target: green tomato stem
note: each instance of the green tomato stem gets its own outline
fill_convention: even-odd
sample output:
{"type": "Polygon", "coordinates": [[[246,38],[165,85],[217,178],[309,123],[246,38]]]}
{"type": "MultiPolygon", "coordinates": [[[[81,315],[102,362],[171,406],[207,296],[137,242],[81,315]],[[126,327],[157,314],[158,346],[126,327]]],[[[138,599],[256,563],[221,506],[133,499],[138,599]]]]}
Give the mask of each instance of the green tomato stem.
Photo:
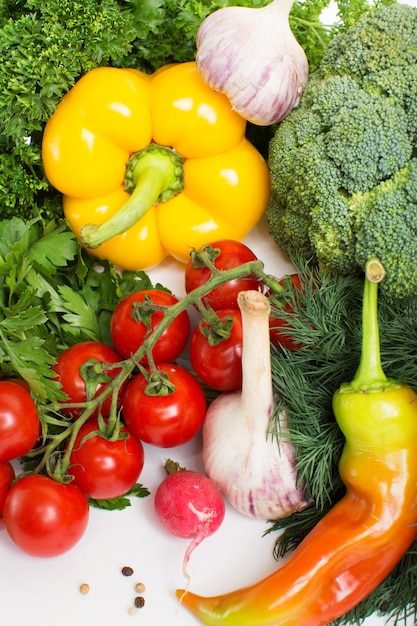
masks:
{"type": "Polygon", "coordinates": [[[98,247],[110,239],[125,232],[137,223],[154,204],[165,202],[182,191],[184,185],[183,158],[171,149],[152,144],[132,157],[127,165],[125,188],[131,194],[129,198],[110,219],[99,225],[95,224],[87,224],[81,228],[80,236],[83,244],[87,247],[93,249],[98,247]]]}

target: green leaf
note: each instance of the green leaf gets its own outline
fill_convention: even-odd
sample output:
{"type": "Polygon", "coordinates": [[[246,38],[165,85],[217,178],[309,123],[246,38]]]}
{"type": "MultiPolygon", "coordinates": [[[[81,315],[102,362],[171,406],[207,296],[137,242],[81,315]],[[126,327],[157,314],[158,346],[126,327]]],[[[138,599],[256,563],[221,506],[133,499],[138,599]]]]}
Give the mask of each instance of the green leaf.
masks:
{"type": "Polygon", "coordinates": [[[95,339],[100,335],[100,330],[97,318],[96,309],[91,306],[92,300],[88,301],[79,293],[74,292],[68,285],[63,285],[57,288],[62,298],[62,304],[63,318],[68,325],[78,329],[82,329],[90,338],[95,339]]]}
{"type": "Polygon", "coordinates": [[[33,330],[34,327],[42,325],[46,323],[48,318],[43,310],[39,307],[33,307],[15,314],[0,321],[0,327],[10,334],[20,335],[22,340],[26,339],[26,333],[28,330],[33,330]]]}
{"type": "Polygon", "coordinates": [[[22,241],[22,240],[29,230],[27,224],[21,219],[16,217],[9,220],[4,220],[0,221],[0,256],[4,258],[14,249],[15,245],[22,241]]]}
{"type": "Polygon", "coordinates": [[[131,506],[130,497],[137,497],[142,498],[150,495],[149,490],[142,485],[138,483],[133,486],[127,493],[117,498],[103,500],[101,499],[89,499],[90,506],[97,508],[108,510],[122,510],[131,506]]]}
{"type": "Polygon", "coordinates": [[[65,231],[62,225],[54,231],[36,240],[30,248],[29,253],[29,258],[37,270],[49,276],[53,276],[56,272],[57,267],[67,266],[69,261],[72,261],[78,253],[79,246],[72,232],[65,231]]]}
{"type": "Polygon", "coordinates": [[[148,275],[143,271],[135,272],[129,271],[125,271],[120,278],[118,285],[118,290],[120,299],[124,298],[135,292],[139,290],[151,289],[153,285],[148,275]]]}
{"type": "Polygon", "coordinates": [[[3,373],[8,372],[10,376],[14,372],[28,382],[33,393],[43,399],[56,400],[61,399],[62,395],[56,382],[51,379],[51,367],[54,361],[54,357],[44,348],[44,339],[38,336],[26,337],[22,340],[18,341],[14,341],[10,340],[4,330],[4,321],[0,329],[0,338],[2,346],[2,351],[0,355],[2,359],[1,369],[3,373]]]}

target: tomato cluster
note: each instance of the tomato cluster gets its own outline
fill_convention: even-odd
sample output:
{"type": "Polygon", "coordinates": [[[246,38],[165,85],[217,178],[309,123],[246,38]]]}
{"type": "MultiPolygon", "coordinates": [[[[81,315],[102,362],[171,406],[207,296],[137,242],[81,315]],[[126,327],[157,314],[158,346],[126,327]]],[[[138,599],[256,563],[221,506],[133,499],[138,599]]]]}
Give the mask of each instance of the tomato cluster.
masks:
{"type": "MultiPolygon", "coordinates": [[[[256,277],[249,276],[228,281],[215,288],[204,297],[203,304],[215,314],[203,318],[193,331],[190,342],[189,356],[192,367],[203,382],[213,389],[223,392],[230,392],[240,390],[242,382],[242,321],[237,302],[238,292],[245,290],[260,289],[260,284],[256,277]]],[[[232,240],[214,241],[211,246],[216,255],[213,259],[213,265],[218,270],[227,270],[258,258],[245,244],[232,240]]],[[[192,257],[185,268],[185,292],[189,293],[208,281],[212,273],[209,267],[200,264],[192,257]]]]}
{"type": "MultiPolygon", "coordinates": [[[[242,382],[242,320],[236,297],[241,290],[264,290],[264,285],[254,276],[248,276],[228,281],[215,288],[204,298],[203,303],[209,310],[214,311],[215,315],[206,315],[192,332],[189,349],[189,356],[192,367],[203,382],[214,389],[223,392],[232,392],[240,389],[242,382]]],[[[218,270],[227,270],[257,259],[256,255],[243,243],[231,240],[214,241],[210,246],[216,254],[213,260],[214,267],[218,270]]],[[[207,265],[199,265],[198,260],[191,258],[186,267],[185,276],[185,286],[188,294],[209,280],[212,272],[207,265]]],[[[270,321],[270,332],[271,340],[275,345],[293,350],[299,348],[287,331],[289,324],[271,314],[270,321]]],[[[284,287],[288,279],[293,287],[299,290],[300,284],[297,274],[293,274],[279,281],[280,285],[284,287]]],[[[290,310],[287,304],[285,310],[290,310]]]]}
{"type": "MultiPolygon", "coordinates": [[[[151,348],[139,359],[140,371],[130,379],[122,396],[122,418],[128,429],[140,440],[150,444],[162,447],[174,447],[185,443],[194,437],[201,428],[206,410],[205,394],[200,384],[186,369],[174,362],[181,356],[188,342],[191,324],[188,312],[184,310],[174,317],[163,331],[155,340],[151,348]]],[[[121,301],[113,312],[110,327],[112,340],[119,353],[125,358],[129,358],[139,350],[148,336],[158,331],[166,309],[178,303],[178,299],[166,291],[155,289],[137,291],[121,301]]]]}
{"type": "Polygon", "coordinates": [[[88,524],[90,501],[114,499],[128,493],[138,481],[144,465],[144,442],[163,447],[177,446],[190,440],[200,430],[206,411],[206,398],[202,386],[190,372],[174,362],[183,352],[190,336],[190,317],[186,311],[179,313],[132,368],[133,375],[124,375],[123,363],[132,358],[151,332],[157,331],[165,310],[178,302],[177,298],[160,288],[137,291],[120,301],[111,318],[110,331],[113,346],[97,341],[86,341],[70,346],[58,355],[52,370],[63,396],[58,408],[75,437],[68,436],[60,452],[63,460],[69,454],[65,480],[58,480],[42,473],[23,473],[17,477],[10,461],[24,457],[42,443],[42,422],[27,384],[22,380],[0,381],[0,516],[11,538],[20,549],[33,556],[56,556],[69,550],[81,539],[88,524]],[[111,389],[120,375],[120,384],[111,389]]]}
{"type": "MultiPolygon", "coordinates": [[[[145,459],[144,444],[170,448],[189,442],[201,430],[208,405],[204,385],[220,392],[238,391],[242,383],[242,320],[237,301],[238,291],[265,288],[256,276],[251,274],[221,283],[211,289],[204,288],[216,270],[228,270],[258,259],[243,243],[224,239],[208,245],[210,263],[198,263],[202,251],[193,251],[185,268],[185,293],[196,295],[189,301],[201,312],[201,321],[192,329],[189,312],[179,300],[163,288],[140,289],[121,299],[113,311],[108,329],[112,345],[97,341],[84,341],[66,348],[57,356],[52,373],[61,392],[60,399],[52,407],[53,420],[48,422],[49,413],[36,404],[26,383],[17,379],[0,381],[0,516],[12,540],[29,555],[54,556],[69,550],[81,539],[88,524],[89,504],[93,501],[119,498],[132,490],[140,477],[145,459]],[[39,469],[16,476],[12,461],[43,449],[49,450],[47,443],[55,437],[59,443],[52,451],[56,461],[40,463],[39,469]],[[177,362],[183,356],[191,363],[191,371],[177,362]],[[47,429],[53,424],[52,434],[47,429]]],[[[277,324],[271,318],[271,339],[281,345],[285,341],[277,324]]],[[[290,280],[297,287],[296,278],[290,280]]]]}

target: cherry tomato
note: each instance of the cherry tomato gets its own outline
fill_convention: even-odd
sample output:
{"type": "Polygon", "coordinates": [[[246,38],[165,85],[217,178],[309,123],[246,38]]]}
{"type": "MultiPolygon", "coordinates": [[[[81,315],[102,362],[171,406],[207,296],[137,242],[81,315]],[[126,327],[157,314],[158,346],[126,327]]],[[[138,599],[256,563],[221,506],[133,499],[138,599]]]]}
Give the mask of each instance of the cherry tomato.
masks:
{"type": "Polygon", "coordinates": [[[206,398],[202,387],[193,375],[185,369],[175,364],[158,364],[157,370],[164,372],[175,387],[175,391],[166,395],[148,395],[145,390],[148,380],[142,373],[134,377],[129,383],[124,394],[122,409],[124,421],[129,430],[139,439],[147,443],[166,448],[181,445],[192,439],[201,428],[206,410],[206,398]]]}
{"type": "MultiPolygon", "coordinates": [[[[233,308],[238,309],[237,296],[240,291],[249,290],[258,290],[260,285],[256,278],[249,275],[249,276],[228,281],[212,290],[203,300],[215,310],[233,308]]],[[[240,242],[232,240],[220,240],[209,244],[214,249],[219,249],[220,253],[214,260],[215,267],[220,270],[227,270],[238,266],[250,261],[257,260],[256,256],[251,249],[244,244],[240,242]]],[[[185,288],[187,293],[207,282],[211,275],[211,271],[207,266],[199,267],[194,267],[191,260],[186,264],[185,275],[185,288]]]]}
{"type": "MultiPolygon", "coordinates": [[[[284,347],[293,351],[298,349],[302,346],[286,333],[286,332],[291,326],[286,320],[274,317],[272,314],[270,317],[270,338],[273,344],[279,347],[284,347]]],[[[301,287],[299,275],[295,273],[282,278],[278,283],[284,286],[289,280],[291,289],[301,290],[301,287]]],[[[284,307],[286,311],[291,312],[291,305],[287,303],[284,307]]]]}
{"type": "MultiPolygon", "coordinates": [[[[216,310],[217,315],[221,320],[231,316],[232,322],[229,338],[212,345],[202,331],[199,324],[194,330],[191,337],[189,352],[191,365],[201,380],[214,389],[225,392],[240,390],[242,383],[242,320],[240,311],[235,309],[216,310]]],[[[201,326],[207,329],[207,322],[202,319],[201,326]]]]}
{"type": "Polygon", "coordinates": [[[91,433],[98,430],[97,420],[89,420],[81,427],[74,444],[70,457],[70,466],[68,472],[74,476],[73,484],[77,485],[86,496],[95,499],[106,499],[115,498],[124,494],[135,484],[142,470],[144,462],[144,450],[141,442],[130,433],[125,427],[121,427],[121,433],[127,434],[128,438],[110,441],[99,435],[92,435],[82,443],[84,438],[91,433]]]}
{"type": "MultiPolygon", "coordinates": [[[[115,309],[111,319],[110,330],[113,343],[116,349],[124,358],[128,358],[136,352],[142,345],[146,336],[156,328],[164,316],[164,310],[147,311],[140,305],[148,300],[158,306],[165,307],[170,306],[178,302],[177,298],[169,293],[158,289],[149,289],[135,292],[122,300],[115,309]]],[[[174,361],[183,351],[188,341],[190,330],[190,319],[187,311],[182,311],[170,324],[155,343],[151,353],[155,363],[168,362],[174,361]]],[[[140,362],[147,365],[148,361],[146,355],[140,362]]]]}
{"type": "MultiPolygon", "coordinates": [[[[62,386],[62,391],[67,394],[68,398],[65,402],[80,403],[87,401],[87,394],[85,382],[80,372],[80,368],[87,360],[92,359],[100,363],[107,364],[119,363],[122,359],[121,356],[109,346],[103,343],[94,341],[86,341],[74,345],[62,352],[57,358],[55,363],[52,368],[62,386]]],[[[104,401],[101,406],[101,413],[103,417],[108,417],[111,405],[111,394],[104,401]]],[[[82,409],[76,408],[66,408],[61,410],[70,417],[75,418],[79,417],[82,413],[82,409]]],[[[114,379],[120,371],[120,368],[115,368],[104,370],[104,374],[114,379]]],[[[95,396],[99,395],[108,384],[104,382],[99,382],[96,386],[95,396]]],[[[97,416],[98,410],[92,416],[97,416]]]]}
{"type": "Polygon", "coordinates": [[[13,467],[9,461],[5,461],[0,463],[0,519],[3,513],[4,503],[7,495],[9,491],[10,486],[15,477],[15,472],[13,467]]]}
{"type": "Polygon", "coordinates": [[[36,443],[40,433],[40,424],[36,407],[31,395],[20,385],[13,382],[2,380],[0,383],[0,462],[15,459],[25,454],[31,450],[36,443]]]}
{"type": "Polygon", "coordinates": [[[292,327],[286,320],[270,317],[270,337],[273,344],[278,347],[284,347],[289,350],[294,351],[300,348],[301,344],[295,341],[290,335],[286,334],[286,331],[292,327]]]}
{"type": "Polygon", "coordinates": [[[29,383],[25,380],[21,378],[13,377],[5,379],[4,380],[11,382],[12,382],[19,385],[25,389],[29,394],[31,390],[29,383]]]}
{"type": "Polygon", "coordinates": [[[3,512],[3,518],[5,526],[11,538],[18,547],[29,555],[41,557],[51,557],[60,555],[71,549],[82,537],[87,527],[89,516],[89,506],[87,500],[79,488],[72,484],[61,484],[46,476],[37,474],[28,474],[16,481],[12,486],[5,500],[3,512]]]}

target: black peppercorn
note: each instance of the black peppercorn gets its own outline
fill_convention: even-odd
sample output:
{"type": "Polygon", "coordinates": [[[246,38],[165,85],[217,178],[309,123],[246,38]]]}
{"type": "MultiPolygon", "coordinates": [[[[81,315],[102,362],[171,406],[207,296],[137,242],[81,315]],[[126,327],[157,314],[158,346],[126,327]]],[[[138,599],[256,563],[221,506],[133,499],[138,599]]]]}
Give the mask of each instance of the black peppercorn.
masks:
{"type": "Polygon", "coordinates": [[[124,576],[129,576],[133,575],[134,571],[130,566],[124,566],[121,571],[124,576]]]}
{"type": "Polygon", "coordinates": [[[143,596],[136,596],[134,602],[135,607],[140,608],[142,608],[143,607],[145,603],[145,598],[144,600],[143,596]]]}

